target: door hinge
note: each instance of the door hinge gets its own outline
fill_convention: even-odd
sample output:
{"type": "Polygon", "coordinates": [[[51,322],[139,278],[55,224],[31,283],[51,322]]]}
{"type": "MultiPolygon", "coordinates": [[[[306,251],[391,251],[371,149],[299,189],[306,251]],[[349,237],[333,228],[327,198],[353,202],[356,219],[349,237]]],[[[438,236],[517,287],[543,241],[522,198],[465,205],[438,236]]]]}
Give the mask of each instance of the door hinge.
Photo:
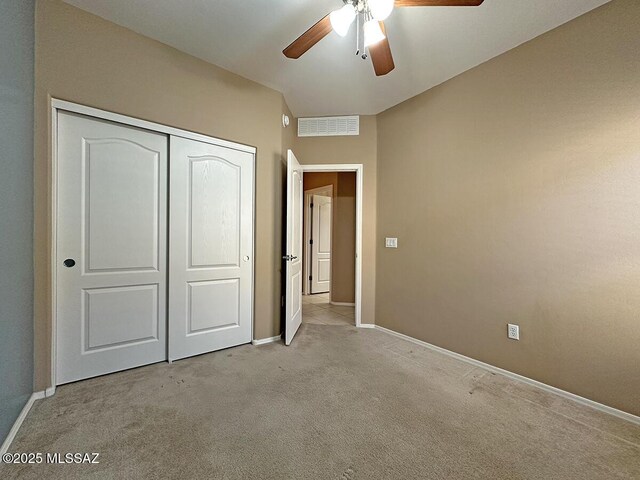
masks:
{"type": "Polygon", "coordinates": [[[312,280],[312,276],[310,274],[309,278],[310,282],[312,280]]]}
{"type": "Polygon", "coordinates": [[[310,239],[310,245],[313,245],[313,239],[310,239]]]}
{"type": "Polygon", "coordinates": [[[310,205],[310,208],[314,208],[314,204],[312,202],[310,205]]]}

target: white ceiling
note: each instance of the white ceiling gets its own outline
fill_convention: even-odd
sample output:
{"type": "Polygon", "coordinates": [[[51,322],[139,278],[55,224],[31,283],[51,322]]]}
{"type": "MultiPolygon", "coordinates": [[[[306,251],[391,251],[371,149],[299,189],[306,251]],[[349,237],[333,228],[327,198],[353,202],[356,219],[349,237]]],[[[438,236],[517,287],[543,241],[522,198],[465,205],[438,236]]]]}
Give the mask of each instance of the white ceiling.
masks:
{"type": "Polygon", "coordinates": [[[609,1],[605,0],[486,0],[481,7],[420,7],[395,9],[385,23],[396,65],[396,69],[385,77],[375,77],[370,60],[364,61],[355,56],[355,30],[352,25],[349,37],[343,38],[332,32],[298,60],[286,59],[280,51],[328,12],[341,6],[342,0],[65,0],[66,2],[255,81],[281,91],[295,116],[358,114],[376,114],[609,1]]]}

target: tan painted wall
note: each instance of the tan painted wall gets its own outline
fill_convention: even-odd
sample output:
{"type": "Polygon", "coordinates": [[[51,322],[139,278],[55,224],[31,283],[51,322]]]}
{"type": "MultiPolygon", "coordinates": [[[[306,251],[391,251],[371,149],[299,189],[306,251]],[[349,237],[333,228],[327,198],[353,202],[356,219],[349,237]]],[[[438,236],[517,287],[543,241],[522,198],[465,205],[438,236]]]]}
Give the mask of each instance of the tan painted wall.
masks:
{"type": "Polygon", "coordinates": [[[356,163],[363,164],[363,206],[362,271],[362,324],[375,323],[376,246],[375,242],[376,234],[377,144],[377,122],[375,116],[360,116],[360,136],[324,137],[304,137],[295,139],[294,151],[301,164],[351,164],[356,163]]]}
{"type": "MultiPolygon", "coordinates": [[[[331,271],[331,287],[330,298],[332,302],[349,303],[355,303],[355,264],[356,222],[356,172],[309,172],[304,174],[303,182],[305,191],[326,186],[333,186],[332,209],[332,228],[331,271]]],[[[309,278],[305,268],[303,278],[309,278]]],[[[303,264],[306,265],[306,258],[303,264]]]]}
{"type": "Polygon", "coordinates": [[[378,235],[376,320],[377,324],[635,414],[640,414],[640,46],[640,1],[617,0],[515,49],[387,111],[378,116],[378,235]],[[506,322],[520,324],[521,341],[507,340],[506,322]],[[398,236],[398,250],[383,248],[384,236],[398,236]]]}
{"type": "Polygon", "coordinates": [[[283,144],[293,142],[292,127],[283,133],[281,126],[281,113],[288,110],[280,93],[238,76],[56,0],[40,0],[36,5],[36,61],[35,222],[35,316],[36,390],[48,387],[50,367],[50,257],[49,253],[51,160],[50,149],[50,96],[246,144],[257,146],[256,276],[254,337],[259,339],[276,335],[280,332],[280,268],[283,144]]]}
{"type": "Polygon", "coordinates": [[[338,172],[308,172],[303,175],[303,188],[305,192],[309,190],[326,186],[330,185],[334,187],[334,195],[337,188],[338,176],[338,172]]]}
{"type": "Polygon", "coordinates": [[[331,301],[342,303],[355,303],[355,260],[356,228],[356,172],[338,172],[337,190],[334,201],[334,208],[336,212],[333,222],[332,249],[332,262],[331,301]]]}

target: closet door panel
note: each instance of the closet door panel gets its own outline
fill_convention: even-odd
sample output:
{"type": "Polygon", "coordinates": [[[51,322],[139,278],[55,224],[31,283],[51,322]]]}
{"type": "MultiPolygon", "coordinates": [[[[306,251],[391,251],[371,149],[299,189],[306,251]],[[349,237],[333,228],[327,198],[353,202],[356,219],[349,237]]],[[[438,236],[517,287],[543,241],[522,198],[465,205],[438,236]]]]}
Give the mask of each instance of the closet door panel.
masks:
{"type": "Polygon", "coordinates": [[[253,206],[254,154],[180,137],[170,137],[170,208],[169,295],[169,358],[173,360],[250,342],[252,337],[253,273],[253,206]]]}
{"type": "Polygon", "coordinates": [[[57,165],[56,292],[56,383],[60,384],[156,362],[166,360],[166,301],[167,161],[168,139],[166,135],[76,114],[60,112],[58,116],[57,165]]]}

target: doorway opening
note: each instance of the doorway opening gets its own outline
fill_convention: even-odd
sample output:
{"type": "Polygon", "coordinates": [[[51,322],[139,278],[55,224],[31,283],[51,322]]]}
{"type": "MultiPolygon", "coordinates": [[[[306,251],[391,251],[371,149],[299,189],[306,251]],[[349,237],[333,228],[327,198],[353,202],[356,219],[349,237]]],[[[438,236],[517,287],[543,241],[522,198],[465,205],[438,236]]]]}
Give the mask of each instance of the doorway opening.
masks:
{"type": "Polygon", "coordinates": [[[356,201],[357,177],[355,171],[304,171],[303,176],[304,204],[303,213],[303,295],[302,299],[303,323],[339,325],[355,325],[356,283],[356,220],[357,212],[356,201]]]}
{"type": "MultiPolygon", "coordinates": [[[[353,172],[355,176],[355,247],[351,259],[355,264],[353,305],[354,321],[356,327],[370,327],[361,323],[362,275],[362,214],[363,164],[335,164],[301,165],[292,150],[287,150],[286,196],[285,249],[283,257],[284,265],[283,271],[284,291],[282,302],[284,317],[284,337],[286,345],[290,345],[302,322],[303,314],[303,298],[308,300],[306,311],[322,308],[321,302],[326,309],[350,308],[350,305],[332,305],[331,302],[337,303],[335,277],[329,288],[329,293],[323,293],[318,295],[328,295],[327,301],[312,300],[312,295],[303,295],[303,283],[304,229],[304,191],[303,176],[311,172],[353,172]]],[[[332,211],[337,207],[332,202],[332,211]]],[[[319,317],[319,314],[309,316],[319,317]]],[[[334,200],[336,191],[334,187],[334,200]]]]}

